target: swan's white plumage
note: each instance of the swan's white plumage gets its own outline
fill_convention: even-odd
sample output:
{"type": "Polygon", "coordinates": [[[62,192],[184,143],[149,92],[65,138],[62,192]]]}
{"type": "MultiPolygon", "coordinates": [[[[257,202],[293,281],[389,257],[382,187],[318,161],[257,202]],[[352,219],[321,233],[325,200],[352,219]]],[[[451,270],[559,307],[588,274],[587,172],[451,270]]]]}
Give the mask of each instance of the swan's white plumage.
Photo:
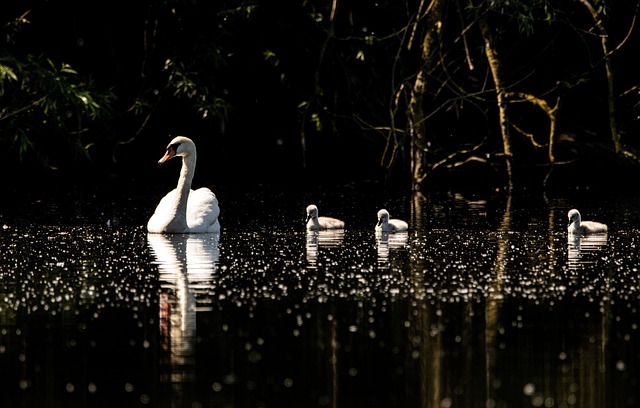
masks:
{"type": "Polygon", "coordinates": [[[307,216],[306,221],[306,226],[307,230],[315,231],[319,230],[334,229],[343,229],[345,224],[342,220],[330,217],[318,217],[318,209],[316,205],[310,204],[306,209],[307,216]]]}
{"type": "Polygon", "coordinates": [[[404,231],[408,230],[408,225],[405,221],[398,219],[391,219],[389,213],[386,209],[382,209],[378,211],[377,216],[378,220],[375,229],[376,231],[387,232],[397,232],[404,231]]]}
{"type": "MultiPolygon", "coordinates": [[[[172,230],[166,230],[169,223],[170,215],[174,212],[176,188],[171,191],[161,199],[156,209],[154,214],[149,220],[147,228],[149,232],[156,233],[176,233],[180,232],[191,233],[203,233],[220,232],[220,227],[218,219],[219,209],[216,196],[207,188],[201,188],[197,190],[190,190],[186,212],[186,222],[187,230],[179,231],[180,228],[172,230]]],[[[182,218],[182,216],[175,214],[174,219],[182,218]]]]}
{"type": "Polygon", "coordinates": [[[194,174],[197,155],[195,145],[189,138],[180,136],[173,139],[168,146],[166,154],[159,160],[160,164],[174,157],[182,157],[182,166],[178,186],[163,197],[148,222],[147,229],[149,233],[201,233],[220,232],[218,217],[220,212],[217,199],[213,192],[207,188],[200,188],[196,190],[191,190],[191,183],[194,174]]]}
{"type": "Polygon", "coordinates": [[[568,230],[568,234],[576,234],[583,235],[601,233],[606,233],[608,228],[605,224],[597,222],[589,221],[582,221],[580,213],[577,209],[573,209],[568,212],[569,223],[568,230]]]}

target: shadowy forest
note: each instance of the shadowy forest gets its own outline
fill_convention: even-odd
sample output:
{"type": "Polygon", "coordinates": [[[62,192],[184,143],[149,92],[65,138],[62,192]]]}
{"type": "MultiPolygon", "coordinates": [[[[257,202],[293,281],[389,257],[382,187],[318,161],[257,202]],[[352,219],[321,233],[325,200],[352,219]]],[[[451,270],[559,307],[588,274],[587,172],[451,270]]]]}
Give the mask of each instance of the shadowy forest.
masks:
{"type": "MultiPolygon", "coordinates": [[[[640,30],[637,20],[640,0],[536,0],[528,1],[434,0],[218,1],[152,0],[148,1],[8,0],[0,4],[1,39],[0,56],[0,166],[9,181],[33,175],[45,180],[52,176],[71,181],[108,179],[141,180],[158,177],[157,162],[172,136],[187,135],[197,143],[199,155],[196,183],[274,183],[289,184],[378,181],[413,190],[441,186],[462,185],[500,189],[611,186],[613,178],[639,176],[640,30]]],[[[172,184],[178,178],[175,168],[164,173],[172,184]]]]}

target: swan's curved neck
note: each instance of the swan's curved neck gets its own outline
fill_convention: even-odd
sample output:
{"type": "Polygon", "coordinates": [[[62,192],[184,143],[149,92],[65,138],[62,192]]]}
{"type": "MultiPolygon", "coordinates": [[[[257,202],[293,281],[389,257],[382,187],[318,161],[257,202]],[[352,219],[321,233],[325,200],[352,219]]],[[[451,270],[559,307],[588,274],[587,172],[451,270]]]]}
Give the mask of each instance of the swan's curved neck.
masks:
{"type": "Polygon", "coordinates": [[[189,195],[195,170],[196,160],[196,154],[194,151],[192,154],[183,157],[179,181],[178,180],[176,199],[176,210],[177,214],[184,215],[186,219],[187,202],[189,195]]]}

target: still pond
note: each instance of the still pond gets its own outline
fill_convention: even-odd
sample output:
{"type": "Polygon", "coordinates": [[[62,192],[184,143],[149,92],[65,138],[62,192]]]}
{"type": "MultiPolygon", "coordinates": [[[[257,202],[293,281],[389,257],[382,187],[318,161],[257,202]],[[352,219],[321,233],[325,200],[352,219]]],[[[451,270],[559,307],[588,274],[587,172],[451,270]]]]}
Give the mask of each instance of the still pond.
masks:
{"type": "Polygon", "coordinates": [[[640,407],[640,197],[543,197],[467,196],[453,193],[416,196],[383,192],[371,186],[347,186],[333,192],[287,192],[265,188],[250,192],[219,189],[221,234],[148,235],[144,227],[161,193],[119,194],[113,190],[26,195],[0,206],[0,407],[434,407],[640,407]],[[566,234],[568,209],[576,207],[584,218],[608,223],[608,235],[573,239],[566,234]],[[304,207],[317,203],[321,215],[334,215],[347,222],[344,232],[306,233],[304,207]],[[376,236],[373,229],[378,208],[409,222],[409,233],[376,236]]]}

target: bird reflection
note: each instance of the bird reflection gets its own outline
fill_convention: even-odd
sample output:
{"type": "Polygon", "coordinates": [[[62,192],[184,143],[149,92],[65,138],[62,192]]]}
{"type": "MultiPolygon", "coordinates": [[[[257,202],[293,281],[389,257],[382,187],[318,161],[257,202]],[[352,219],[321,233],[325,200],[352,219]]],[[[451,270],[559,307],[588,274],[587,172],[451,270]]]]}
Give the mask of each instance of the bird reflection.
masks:
{"type": "Polygon", "coordinates": [[[376,231],[375,234],[376,238],[378,261],[378,266],[388,266],[390,251],[392,250],[406,247],[408,243],[408,232],[400,232],[392,233],[388,232],[376,231]]]}
{"type": "Polygon", "coordinates": [[[307,262],[310,267],[315,268],[317,265],[319,247],[336,247],[342,245],[344,238],[344,230],[340,229],[336,229],[332,230],[306,231],[306,250],[307,262]]]}
{"type": "Polygon", "coordinates": [[[606,232],[601,234],[583,235],[568,235],[568,262],[570,267],[574,268],[595,263],[596,259],[593,255],[595,254],[605,246],[607,242],[607,236],[606,232]]]}
{"type": "Polygon", "coordinates": [[[219,261],[219,234],[148,234],[148,243],[159,270],[160,290],[159,313],[160,339],[163,355],[161,362],[165,369],[161,375],[161,381],[178,383],[195,381],[195,362],[196,312],[207,308],[215,271],[219,261]]]}

